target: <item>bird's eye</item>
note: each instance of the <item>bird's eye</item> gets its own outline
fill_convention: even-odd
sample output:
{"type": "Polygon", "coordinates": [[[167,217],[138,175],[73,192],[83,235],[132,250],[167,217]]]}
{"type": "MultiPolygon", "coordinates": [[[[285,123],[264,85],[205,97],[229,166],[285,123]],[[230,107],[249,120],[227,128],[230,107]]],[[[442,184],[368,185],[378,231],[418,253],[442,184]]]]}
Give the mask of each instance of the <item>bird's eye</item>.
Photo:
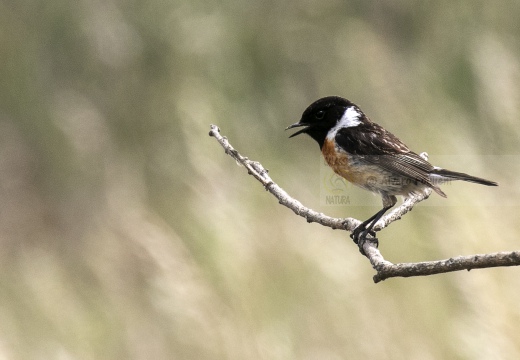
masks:
{"type": "Polygon", "coordinates": [[[324,118],[325,112],[326,111],[321,110],[317,112],[316,111],[315,117],[320,120],[324,118]]]}

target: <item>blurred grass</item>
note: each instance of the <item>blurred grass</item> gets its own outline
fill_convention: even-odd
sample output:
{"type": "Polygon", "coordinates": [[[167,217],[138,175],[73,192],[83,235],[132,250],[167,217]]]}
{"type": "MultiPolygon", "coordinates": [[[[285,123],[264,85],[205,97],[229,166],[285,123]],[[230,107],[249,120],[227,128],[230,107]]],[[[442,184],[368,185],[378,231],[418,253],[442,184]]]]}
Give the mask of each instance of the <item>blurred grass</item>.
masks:
{"type": "Polygon", "coordinates": [[[251,2],[11,1],[0,1],[0,200],[0,357],[8,359],[201,359],[404,359],[518,359],[520,352],[517,269],[494,269],[416,279],[393,279],[377,286],[371,283],[372,270],[345,234],[305,222],[280,205],[228,158],[207,134],[210,122],[218,125],[239,151],[269,168],[273,179],[306,205],[331,215],[365,218],[376,210],[372,207],[320,207],[319,153],[314,141],[302,138],[288,140],[283,128],[297,120],[306,106],[319,97],[336,93],[357,103],[371,118],[397,134],[416,151],[428,151],[432,162],[453,154],[466,160],[455,169],[499,181],[497,190],[460,183],[449,187],[447,205],[421,206],[380,234],[382,251],[390,261],[414,261],[496,251],[517,249],[518,178],[518,156],[520,87],[519,3],[512,1],[392,1],[251,2]]]}

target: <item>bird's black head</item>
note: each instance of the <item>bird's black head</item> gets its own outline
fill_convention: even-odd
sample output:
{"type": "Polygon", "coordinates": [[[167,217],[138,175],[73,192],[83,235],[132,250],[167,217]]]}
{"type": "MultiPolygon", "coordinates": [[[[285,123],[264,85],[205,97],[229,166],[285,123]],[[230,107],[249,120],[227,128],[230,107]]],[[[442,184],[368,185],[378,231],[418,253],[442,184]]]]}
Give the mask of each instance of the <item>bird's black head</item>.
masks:
{"type": "Polygon", "coordinates": [[[320,99],[311,104],[303,113],[299,122],[291,125],[286,129],[291,129],[297,127],[305,127],[290,136],[291,137],[304,133],[306,133],[318,142],[321,149],[330,130],[334,128],[343,120],[348,127],[349,120],[352,126],[360,122],[360,119],[363,115],[356,105],[349,101],[343,98],[335,96],[328,96],[320,99]],[[350,110],[351,114],[350,118],[346,118],[350,110]]]}

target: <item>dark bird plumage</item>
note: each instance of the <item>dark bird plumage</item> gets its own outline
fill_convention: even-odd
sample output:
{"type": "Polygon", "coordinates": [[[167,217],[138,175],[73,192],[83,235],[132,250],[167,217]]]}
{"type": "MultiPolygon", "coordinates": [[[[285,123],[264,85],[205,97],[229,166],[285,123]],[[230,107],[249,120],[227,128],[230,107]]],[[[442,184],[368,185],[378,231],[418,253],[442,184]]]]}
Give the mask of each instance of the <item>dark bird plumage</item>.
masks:
{"type": "Polygon", "coordinates": [[[316,140],[328,164],[336,173],[352,183],[382,196],[383,209],[361,224],[352,235],[357,243],[360,237],[364,239],[368,233],[372,233],[372,228],[385,212],[397,203],[396,195],[409,196],[422,192],[429,187],[439,195],[447,197],[438,185],[451,180],[461,180],[489,186],[498,186],[496,182],[458,172],[451,171],[434,166],[425,159],[409,149],[405,144],[394,135],[379,125],[373,122],[353,103],[341,97],[331,96],[314,101],[304,112],[299,122],[290,126],[285,130],[297,127],[303,127],[289,137],[304,133],[316,140]]]}

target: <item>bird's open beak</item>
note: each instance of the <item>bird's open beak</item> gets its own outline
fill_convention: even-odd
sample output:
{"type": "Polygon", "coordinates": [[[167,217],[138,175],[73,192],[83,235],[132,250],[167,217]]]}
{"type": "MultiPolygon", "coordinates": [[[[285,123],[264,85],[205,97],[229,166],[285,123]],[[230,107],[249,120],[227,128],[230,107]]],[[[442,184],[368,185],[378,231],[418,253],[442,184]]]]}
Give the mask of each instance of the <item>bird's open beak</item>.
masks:
{"type": "Polygon", "coordinates": [[[298,122],[298,123],[293,124],[289,126],[284,130],[286,130],[298,127],[302,127],[304,126],[306,127],[296,132],[290,136],[288,137],[291,138],[302,133],[306,132],[306,131],[308,128],[308,124],[298,122]]]}

